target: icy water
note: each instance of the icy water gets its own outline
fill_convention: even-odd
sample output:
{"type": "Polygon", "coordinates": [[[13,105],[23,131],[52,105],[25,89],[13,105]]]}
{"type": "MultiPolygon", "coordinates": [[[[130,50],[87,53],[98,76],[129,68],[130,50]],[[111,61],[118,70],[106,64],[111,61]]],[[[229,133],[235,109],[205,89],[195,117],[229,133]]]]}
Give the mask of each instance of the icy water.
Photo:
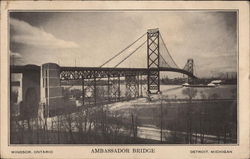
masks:
{"type": "MultiPolygon", "coordinates": [[[[217,98],[220,99],[228,99],[236,97],[237,93],[237,86],[235,85],[221,85],[217,87],[199,87],[193,88],[197,90],[197,94],[195,97],[195,99],[202,99],[202,94],[204,94],[204,97],[207,98],[211,97],[213,94],[217,94],[218,95],[217,98]]],[[[171,98],[175,98],[175,97],[179,99],[188,98],[182,92],[182,91],[187,88],[177,85],[161,85],[161,91],[162,91],[164,95],[168,95],[170,99],[171,98]]]]}

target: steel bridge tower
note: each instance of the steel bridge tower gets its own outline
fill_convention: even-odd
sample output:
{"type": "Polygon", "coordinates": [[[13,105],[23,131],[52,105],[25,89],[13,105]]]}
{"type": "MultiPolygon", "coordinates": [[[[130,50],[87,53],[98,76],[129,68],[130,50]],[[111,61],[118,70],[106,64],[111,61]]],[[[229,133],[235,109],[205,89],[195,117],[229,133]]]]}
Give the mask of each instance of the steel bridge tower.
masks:
{"type": "MultiPolygon", "coordinates": [[[[187,60],[187,71],[193,74],[194,72],[194,60],[191,58],[187,60]]],[[[192,78],[188,76],[188,83],[192,83],[193,82],[193,78],[192,78]]]]}
{"type": "Polygon", "coordinates": [[[159,29],[149,29],[147,32],[147,64],[148,74],[147,79],[148,93],[151,94],[156,94],[160,92],[160,73],[159,69],[160,61],[159,42],[159,29]]]}

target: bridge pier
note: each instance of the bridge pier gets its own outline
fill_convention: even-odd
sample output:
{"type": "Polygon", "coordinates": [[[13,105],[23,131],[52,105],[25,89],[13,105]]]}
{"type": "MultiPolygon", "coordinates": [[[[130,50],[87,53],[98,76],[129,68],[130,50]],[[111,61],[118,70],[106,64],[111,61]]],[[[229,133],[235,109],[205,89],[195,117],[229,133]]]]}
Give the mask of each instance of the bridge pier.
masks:
{"type": "Polygon", "coordinates": [[[60,82],[60,68],[57,64],[51,63],[47,63],[42,65],[42,81],[41,98],[45,104],[45,116],[52,116],[52,115],[57,113],[61,110],[65,108],[64,105],[63,101],[63,97],[62,88],[60,82]]]}
{"type": "Polygon", "coordinates": [[[140,80],[140,97],[143,97],[143,83],[142,79],[143,81],[142,74],[140,74],[139,77],[140,77],[139,82],[140,80]]]}
{"type": "Polygon", "coordinates": [[[139,84],[138,86],[139,82],[138,75],[125,75],[126,87],[126,98],[129,99],[138,97],[139,95],[138,96],[139,90],[139,86],[138,88],[139,84]]]}
{"type": "Polygon", "coordinates": [[[85,91],[84,86],[85,82],[84,84],[84,78],[82,78],[82,106],[86,105],[85,104],[85,91]]]}
{"type": "Polygon", "coordinates": [[[113,100],[114,98],[114,101],[119,101],[120,91],[120,83],[119,79],[120,81],[119,77],[114,77],[112,83],[111,96],[113,100]]]}
{"type": "Polygon", "coordinates": [[[84,87],[85,87],[84,90],[84,97],[83,95],[84,100],[84,104],[96,104],[96,81],[93,79],[86,79],[86,81],[84,80],[85,81],[84,84],[85,84],[84,87]]]}
{"type": "Polygon", "coordinates": [[[110,93],[110,75],[108,75],[108,94],[107,92],[108,96],[108,100],[110,103],[110,98],[111,94],[110,93]]]}
{"type": "Polygon", "coordinates": [[[118,77],[118,101],[120,101],[121,94],[120,85],[120,74],[118,77]]]}
{"type": "Polygon", "coordinates": [[[107,90],[108,94],[107,92],[108,96],[108,100],[109,102],[113,101],[117,101],[120,100],[120,78],[118,77],[114,77],[110,78],[108,75],[108,92],[107,90]]]}

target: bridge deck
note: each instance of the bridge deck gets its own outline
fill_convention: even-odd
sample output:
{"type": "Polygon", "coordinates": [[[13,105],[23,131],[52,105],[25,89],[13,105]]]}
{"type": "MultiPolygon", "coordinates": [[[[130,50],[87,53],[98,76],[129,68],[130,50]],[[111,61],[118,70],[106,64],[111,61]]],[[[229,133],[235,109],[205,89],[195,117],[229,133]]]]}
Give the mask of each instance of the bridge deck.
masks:
{"type": "MultiPolygon", "coordinates": [[[[61,80],[77,80],[82,79],[82,77],[86,79],[93,78],[97,78],[118,77],[123,77],[127,75],[147,75],[149,70],[152,71],[163,71],[176,72],[181,73],[193,78],[198,78],[192,74],[192,73],[182,69],[176,68],[170,68],[166,67],[154,68],[146,69],[148,68],[120,68],[100,67],[60,67],[60,76],[61,80]]],[[[10,68],[10,72],[13,73],[20,73],[32,71],[40,71],[41,68],[39,66],[31,65],[26,65],[24,66],[11,66],[10,68]]]]}
{"type": "Polygon", "coordinates": [[[193,78],[198,78],[192,74],[192,73],[182,69],[176,68],[164,68],[160,67],[159,69],[157,68],[149,68],[151,69],[143,68],[110,68],[90,67],[60,67],[61,75],[67,79],[76,79],[81,78],[78,76],[83,75],[85,79],[86,78],[94,78],[94,76],[98,78],[98,77],[101,78],[114,77],[118,77],[118,76],[122,77],[128,75],[147,75],[148,73],[148,71],[163,71],[176,72],[181,73],[193,78]],[[71,78],[69,77],[70,75],[71,77],[71,78]]]}

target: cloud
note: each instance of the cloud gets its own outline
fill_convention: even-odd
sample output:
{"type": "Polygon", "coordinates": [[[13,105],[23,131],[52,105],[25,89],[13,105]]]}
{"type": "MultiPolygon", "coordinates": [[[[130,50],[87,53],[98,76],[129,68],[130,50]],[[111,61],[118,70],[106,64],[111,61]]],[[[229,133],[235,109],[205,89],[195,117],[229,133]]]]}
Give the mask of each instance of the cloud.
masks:
{"type": "Polygon", "coordinates": [[[25,61],[24,60],[23,55],[17,52],[13,52],[11,51],[9,52],[10,56],[10,65],[23,65],[25,61]]]}
{"type": "Polygon", "coordinates": [[[19,53],[10,51],[10,56],[16,58],[22,58],[22,55],[19,53]]]}
{"type": "Polygon", "coordinates": [[[24,21],[22,21],[17,19],[11,18],[10,21],[11,31],[12,29],[11,36],[11,42],[19,43],[22,44],[27,45],[31,45],[37,47],[43,47],[49,49],[60,49],[74,48],[78,48],[78,46],[75,42],[62,40],[57,38],[53,35],[47,32],[40,28],[35,27],[24,21]]]}

